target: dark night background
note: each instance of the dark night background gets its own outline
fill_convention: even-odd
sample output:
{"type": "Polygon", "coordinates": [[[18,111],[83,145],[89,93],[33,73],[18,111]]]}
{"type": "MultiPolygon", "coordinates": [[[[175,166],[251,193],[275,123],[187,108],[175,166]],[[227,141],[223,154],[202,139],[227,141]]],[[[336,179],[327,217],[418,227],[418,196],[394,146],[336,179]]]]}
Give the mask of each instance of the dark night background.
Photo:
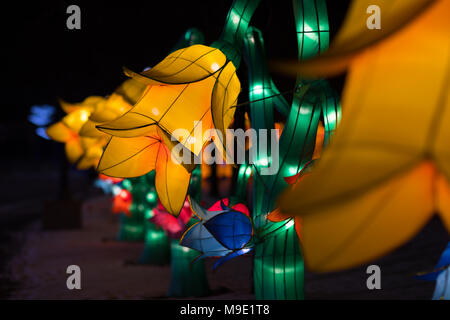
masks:
{"type": "MultiPolygon", "coordinates": [[[[52,1],[14,2],[3,12],[1,20],[2,46],[2,67],[0,134],[1,153],[0,222],[0,298],[6,296],[9,289],[13,284],[1,277],[5,263],[15,250],[14,242],[7,232],[15,228],[21,229],[24,222],[39,216],[43,202],[58,198],[64,156],[63,145],[42,139],[34,134],[35,127],[26,120],[31,105],[49,104],[58,107],[58,98],[71,102],[78,102],[91,95],[108,95],[126,78],[122,72],[122,65],[136,71],[154,65],[164,58],[186,29],[196,26],[204,33],[207,45],[217,39],[223,26],[231,1],[194,0],[190,1],[141,1],[130,0],[117,2],[109,1],[52,1]],[[66,25],[66,7],[75,3],[81,7],[81,30],[67,30],[66,25]]],[[[414,291],[402,282],[409,283],[413,272],[431,267],[445,246],[448,236],[436,219],[412,242],[397,253],[378,262],[386,268],[392,290],[383,292],[387,298],[430,297],[434,284],[428,283],[424,285],[427,291],[414,291]],[[431,239],[425,246],[419,239],[431,239]],[[414,270],[406,270],[409,263],[414,270]]],[[[250,23],[263,31],[268,60],[297,58],[297,47],[291,1],[273,0],[262,0],[250,23]]],[[[351,289],[356,279],[365,278],[365,269],[358,269],[339,275],[306,275],[307,295],[311,298],[361,298],[368,290],[339,291],[347,286],[351,289]]],[[[349,1],[331,1],[327,2],[332,40],[343,20],[349,1]]],[[[69,176],[71,189],[74,194],[87,194],[88,174],[71,168],[69,176]]],[[[239,102],[247,102],[246,64],[242,63],[238,73],[243,87],[239,102]]],[[[295,80],[273,74],[274,80],[281,92],[291,89],[295,80]]],[[[330,80],[332,86],[338,91],[342,90],[344,76],[330,80]]]]}
{"type": "MultiPolygon", "coordinates": [[[[108,95],[126,78],[122,72],[122,65],[137,70],[156,64],[164,57],[188,27],[198,27],[205,35],[207,43],[211,43],[220,35],[231,1],[139,1],[131,0],[124,2],[101,1],[15,2],[2,17],[3,46],[2,87],[2,113],[0,125],[0,137],[4,152],[2,159],[15,168],[24,161],[26,165],[37,156],[34,151],[39,148],[39,158],[47,158],[44,149],[53,144],[32,135],[33,127],[25,121],[31,105],[46,104],[58,106],[58,98],[76,103],[91,95],[108,95]],[[81,30],[67,30],[66,25],[66,9],[72,3],[81,7],[81,30]]],[[[254,15],[252,23],[264,32],[268,59],[295,58],[297,50],[291,1],[263,0],[254,15]]],[[[349,1],[328,1],[332,36],[336,31],[344,16],[349,1]]],[[[274,77],[281,90],[288,90],[293,86],[294,80],[274,77]]],[[[242,64],[239,75],[244,89],[246,88],[245,70],[246,66],[242,64]]],[[[239,101],[246,101],[246,96],[242,94],[239,101]]]]}

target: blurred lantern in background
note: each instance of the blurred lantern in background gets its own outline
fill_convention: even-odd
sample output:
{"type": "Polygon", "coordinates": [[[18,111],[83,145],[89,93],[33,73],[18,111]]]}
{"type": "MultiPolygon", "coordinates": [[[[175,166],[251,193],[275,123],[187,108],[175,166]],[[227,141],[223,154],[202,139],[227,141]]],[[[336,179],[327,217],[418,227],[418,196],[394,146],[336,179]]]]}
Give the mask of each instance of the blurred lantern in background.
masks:
{"type": "Polygon", "coordinates": [[[163,229],[168,236],[173,239],[179,239],[186,228],[187,224],[191,218],[192,214],[188,201],[186,200],[184,205],[178,217],[172,215],[163,207],[161,203],[158,203],[157,207],[153,209],[153,215],[150,219],[155,225],[163,229]]]}
{"type": "Polygon", "coordinates": [[[46,132],[47,126],[55,120],[54,118],[56,113],[56,107],[49,105],[35,105],[30,108],[30,113],[28,117],[29,122],[33,124],[37,127],[35,131],[37,135],[47,140],[51,140],[50,139],[46,132]]]}
{"type": "Polygon", "coordinates": [[[446,229],[450,231],[450,159],[448,155],[448,142],[450,138],[449,62],[450,40],[449,0],[418,0],[387,2],[380,1],[383,27],[375,32],[368,29],[362,16],[372,1],[354,0],[351,4],[347,17],[329,49],[320,56],[304,62],[279,64],[280,71],[316,78],[334,75],[348,70],[342,101],[344,111],[342,124],[317,163],[313,172],[294,188],[285,192],[278,200],[282,213],[303,218],[302,245],[308,266],[313,271],[329,272],[352,268],[383,256],[407,242],[422,229],[435,213],[439,214],[446,229]]]}
{"type": "Polygon", "coordinates": [[[435,300],[450,300],[450,241],[447,245],[433,271],[420,273],[420,274],[417,278],[422,280],[431,281],[435,281],[436,284],[432,299],[435,300]]]}
{"type": "Polygon", "coordinates": [[[152,171],[144,176],[146,185],[145,194],[145,199],[144,203],[145,207],[144,216],[145,235],[144,240],[144,249],[139,259],[140,264],[164,265],[170,263],[170,243],[165,231],[151,220],[156,214],[158,203],[158,198],[155,186],[155,171],[152,171]]]}
{"type": "Polygon", "coordinates": [[[53,140],[60,142],[65,143],[65,147],[66,155],[70,163],[76,164],[77,169],[84,170],[92,167],[96,167],[103,151],[103,148],[107,141],[104,137],[95,138],[87,137],[81,137],[79,133],[84,124],[88,121],[90,114],[94,111],[98,104],[103,102],[103,97],[89,97],[84,102],[76,104],[71,104],[61,101],[61,107],[68,114],[62,120],[48,127],[46,131],[47,135],[53,140]]]}
{"type": "Polygon", "coordinates": [[[215,204],[209,210],[205,210],[194,201],[196,200],[190,200],[191,207],[198,220],[195,224],[190,227],[183,235],[180,241],[181,245],[195,250],[201,253],[195,259],[200,259],[208,257],[222,257],[214,264],[214,269],[230,259],[237,256],[247,253],[253,249],[249,245],[252,238],[253,229],[251,221],[248,216],[249,214],[248,209],[242,204],[235,205],[231,208],[226,205],[224,201],[215,204]]]}

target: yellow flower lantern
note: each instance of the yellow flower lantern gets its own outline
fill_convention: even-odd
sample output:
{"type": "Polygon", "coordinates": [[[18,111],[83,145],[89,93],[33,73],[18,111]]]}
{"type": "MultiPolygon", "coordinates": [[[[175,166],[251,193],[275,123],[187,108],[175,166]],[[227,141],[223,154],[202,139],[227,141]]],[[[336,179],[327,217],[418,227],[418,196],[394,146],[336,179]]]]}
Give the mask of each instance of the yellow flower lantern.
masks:
{"type": "Polygon", "coordinates": [[[114,120],[118,118],[131,109],[133,104],[136,103],[144,91],[145,85],[133,79],[129,79],[125,81],[117,88],[113,94],[106,98],[98,99],[94,109],[90,115],[88,120],[85,122],[80,131],[81,136],[96,138],[105,137],[106,135],[97,129],[96,126],[114,120]]]}
{"type": "Polygon", "coordinates": [[[68,113],[62,120],[50,126],[47,130],[48,136],[52,139],[59,142],[65,143],[65,149],[67,157],[70,163],[77,164],[78,170],[84,170],[97,165],[99,159],[102,153],[103,148],[107,141],[104,137],[97,138],[81,137],[79,133],[89,118],[91,114],[96,108],[100,104],[104,102],[104,98],[98,97],[89,97],[81,103],[73,104],[61,101],[61,108],[68,113]]]}
{"type": "Polygon", "coordinates": [[[450,162],[448,142],[450,138],[450,22],[447,15],[450,10],[450,0],[385,2],[386,8],[382,9],[382,30],[368,30],[363,22],[364,15],[358,15],[371,1],[354,1],[342,31],[337,35],[335,44],[321,57],[289,68],[304,75],[326,76],[349,68],[342,100],[343,112],[342,123],[312,173],[279,198],[280,211],[289,216],[300,216],[302,220],[302,242],[306,264],[314,271],[336,271],[362,264],[379,257],[401,245],[415,235],[437,211],[448,231],[450,228],[450,162]]]}
{"type": "MultiPolygon", "coordinates": [[[[145,92],[131,110],[117,120],[98,126],[100,130],[109,134],[120,137],[133,137],[144,136],[156,126],[177,140],[198,157],[203,146],[211,137],[205,134],[206,130],[216,128],[222,135],[218,137],[225,137],[225,129],[230,125],[235,111],[233,107],[236,103],[240,88],[240,84],[233,63],[218,49],[202,45],[194,45],[189,47],[175,51],[154,67],[141,73],[135,73],[126,69],[126,74],[147,85],[145,92]],[[195,141],[194,131],[197,121],[201,121],[201,141],[195,141]],[[173,132],[178,129],[184,129],[180,135],[173,132]]],[[[223,140],[217,142],[224,144],[223,140]]]]}
{"type": "Polygon", "coordinates": [[[100,173],[113,177],[136,177],[141,176],[153,170],[156,172],[155,180],[155,184],[159,199],[168,212],[177,216],[182,208],[186,198],[191,174],[186,168],[173,160],[170,146],[173,145],[166,133],[156,126],[151,126],[144,136],[128,138],[116,137],[111,137],[102,156],[97,169],[100,173]]]}

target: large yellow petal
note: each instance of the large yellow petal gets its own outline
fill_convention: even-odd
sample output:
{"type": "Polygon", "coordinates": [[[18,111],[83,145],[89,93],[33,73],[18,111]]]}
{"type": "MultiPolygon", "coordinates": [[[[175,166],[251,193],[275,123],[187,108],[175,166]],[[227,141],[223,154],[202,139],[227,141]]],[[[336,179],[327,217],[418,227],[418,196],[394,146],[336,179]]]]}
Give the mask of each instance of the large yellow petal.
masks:
{"type": "Polygon", "coordinates": [[[63,111],[64,111],[69,114],[80,109],[86,109],[91,112],[98,106],[96,105],[103,103],[105,99],[103,97],[99,96],[91,96],[86,98],[83,102],[77,103],[69,103],[65,101],[60,99],[59,102],[63,111]]]}
{"type": "Polygon", "coordinates": [[[168,212],[174,215],[178,215],[182,208],[186,198],[191,174],[181,165],[172,159],[171,153],[164,144],[160,144],[159,149],[156,167],[156,171],[155,184],[159,199],[168,212]]]}
{"type": "Polygon", "coordinates": [[[318,205],[322,202],[351,194],[357,190],[363,190],[388,178],[390,174],[408,166],[431,154],[429,138],[435,129],[436,119],[442,119],[442,94],[447,92],[447,65],[450,54],[450,23],[444,13],[443,8],[436,7],[420,18],[421,22],[412,24],[408,31],[400,33],[355,59],[349,74],[343,96],[343,115],[341,124],[330,144],[319,161],[311,177],[307,177],[291,197],[282,198],[281,208],[285,211],[299,214],[298,209],[318,205]]]}
{"type": "MultiPolygon", "coordinates": [[[[406,187],[406,183],[396,185],[392,182],[413,167],[427,159],[436,158],[439,169],[445,172],[450,159],[445,157],[445,150],[449,135],[446,129],[436,130],[448,122],[447,102],[450,47],[450,21],[446,16],[450,9],[450,1],[442,0],[431,8],[404,29],[354,58],[352,62],[343,96],[343,118],[336,134],[311,175],[307,177],[294,189],[285,193],[279,200],[281,210],[287,214],[300,215],[304,218],[304,231],[310,228],[309,244],[305,246],[305,256],[314,256],[312,265],[314,269],[331,270],[352,266],[387,252],[408,239],[433,212],[433,206],[429,207],[429,197],[418,185],[428,187],[430,178],[424,174],[410,174],[418,180],[410,183],[418,186],[406,187]],[[348,221],[362,217],[380,217],[374,210],[377,201],[381,207],[385,201],[387,209],[381,211],[391,215],[392,223],[388,218],[379,220],[379,233],[367,231],[371,237],[372,244],[357,240],[348,245],[350,249],[345,248],[346,242],[338,249],[343,252],[353,252],[356,258],[343,254],[333,253],[338,245],[311,234],[320,229],[320,235],[333,234],[334,240],[344,239],[356,226],[348,221]],[[382,230],[392,230],[390,225],[395,222],[398,229],[389,236],[382,230]],[[393,200],[386,201],[382,196],[383,192],[392,194],[393,200]],[[434,143],[441,134],[443,138],[439,143],[434,143]],[[320,263],[326,263],[329,267],[321,267],[320,263]],[[403,231],[401,220],[406,225],[403,231]],[[395,190],[394,185],[403,190],[395,190]]],[[[360,237],[366,237],[366,231],[362,229],[360,237]]]]}
{"type": "Polygon", "coordinates": [[[122,137],[134,137],[148,134],[148,130],[153,130],[156,125],[179,141],[185,147],[195,154],[199,154],[203,145],[208,138],[204,131],[212,128],[211,105],[211,96],[216,79],[213,76],[204,80],[188,84],[160,86],[149,86],[137,104],[128,112],[121,117],[113,121],[97,126],[100,130],[112,135],[122,137]],[[194,144],[193,137],[203,141],[198,141],[194,144]],[[196,127],[200,134],[196,137],[196,127]],[[197,122],[201,120],[201,125],[197,122]]]}
{"type": "Polygon", "coordinates": [[[83,154],[84,151],[81,145],[80,140],[79,138],[73,138],[75,139],[71,139],[66,142],[65,147],[66,155],[70,163],[76,163],[80,158],[83,154]]]}
{"type": "Polygon", "coordinates": [[[129,104],[134,105],[140,98],[144,91],[146,87],[146,85],[134,79],[129,79],[125,81],[115,90],[115,93],[121,95],[129,104]]]}
{"type": "Polygon", "coordinates": [[[204,133],[213,127],[211,112],[211,97],[215,81],[214,76],[201,81],[184,85],[185,87],[178,97],[167,106],[158,120],[158,124],[163,130],[167,132],[180,142],[183,146],[187,148],[198,156],[204,144],[210,138],[204,133]],[[194,136],[196,128],[198,131],[198,137],[194,136]],[[197,139],[202,141],[196,141],[195,145],[193,139],[197,139]]]}
{"type": "Polygon", "coordinates": [[[437,178],[436,185],[437,193],[436,197],[437,207],[438,212],[445,226],[450,234],[450,187],[448,182],[448,178],[443,175],[439,175],[437,178]]]}
{"type": "Polygon", "coordinates": [[[57,122],[46,129],[47,134],[52,140],[60,142],[65,142],[75,137],[77,137],[77,134],[75,133],[70,129],[63,123],[61,122],[57,122]]]}
{"type": "Polygon", "coordinates": [[[350,199],[345,199],[328,206],[323,206],[320,210],[310,209],[309,214],[302,216],[302,245],[306,264],[310,270],[322,272],[337,271],[355,266],[380,257],[405,242],[417,233],[426,223],[433,213],[433,183],[434,169],[431,164],[425,163],[404,174],[395,177],[367,193],[357,195],[350,199]],[[421,199],[421,201],[412,201],[412,199],[421,199]]]}
{"type": "MultiPolygon", "coordinates": [[[[435,124],[429,134],[429,139],[434,140],[432,146],[430,146],[431,152],[433,153],[436,164],[449,181],[450,181],[450,127],[450,53],[447,64],[443,69],[447,71],[446,78],[443,84],[440,86],[441,92],[436,105],[435,124]]],[[[450,37],[450,31],[448,36],[450,37]]],[[[447,49],[449,53],[450,49],[447,49]]],[[[450,28],[449,24],[448,28],[450,28]]]]}
{"type": "Polygon", "coordinates": [[[218,136],[224,138],[220,142],[225,146],[226,130],[232,122],[234,116],[237,99],[241,89],[239,80],[236,74],[236,69],[230,60],[221,72],[216,83],[213,91],[211,108],[212,112],[212,116],[215,128],[222,134],[218,136]]]}
{"type": "Polygon", "coordinates": [[[148,85],[163,84],[185,84],[199,81],[207,78],[218,72],[226,64],[226,56],[218,49],[202,45],[194,45],[173,52],[162,61],[154,67],[146,71],[140,73],[136,73],[126,69],[125,73],[129,76],[148,85]]]}
{"type": "Polygon", "coordinates": [[[91,113],[89,118],[90,120],[98,123],[102,123],[114,120],[125,113],[131,109],[132,105],[127,102],[121,95],[114,93],[106,99],[104,103],[98,105],[96,109],[91,113]]]}
{"type": "Polygon", "coordinates": [[[86,150],[85,151],[83,155],[77,163],[77,169],[80,170],[84,170],[88,169],[92,167],[97,167],[99,160],[102,157],[103,149],[98,145],[90,147],[86,150]]]}
{"type": "Polygon", "coordinates": [[[109,139],[108,140],[107,136],[104,136],[100,138],[84,137],[80,137],[80,142],[83,149],[86,153],[89,149],[96,148],[103,148],[107,143],[109,139]]]}
{"type": "Polygon", "coordinates": [[[76,110],[66,115],[61,121],[69,128],[75,132],[78,133],[84,124],[89,118],[90,112],[88,109],[82,108],[77,110],[76,110]]]}
{"type": "MultiPolygon", "coordinates": [[[[151,99],[148,99],[147,94],[151,89],[150,85],[145,91],[139,102],[130,110],[123,115],[116,119],[96,126],[101,131],[117,137],[136,137],[151,134],[156,132],[156,120],[151,117],[152,111],[147,109],[148,102],[151,102],[151,99]]],[[[167,103],[163,100],[158,100],[157,103],[167,103]]]]}
{"type": "Polygon", "coordinates": [[[90,120],[89,120],[85,123],[84,123],[79,132],[79,135],[85,137],[100,138],[106,136],[106,134],[102,132],[98,129],[96,127],[97,123],[90,120]]]}
{"type": "Polygon", "coordinates": [[[336,36],[329,49],[324,54],[319,57],[311,59],[305,62],[300,62],[278,63],[274,64],[274,68],[281,72],[295,76],[299,74],[304,77],[320,77],[333,75],[344,71],[350,64],[354,55],[390,36],[406,26],[429,8],[436,0],[354,0],[351,4],[350,8],[343,25],[336,36]],[[371,5],[376,5],[380,7],[381,19],[381,29],[368,29],[366,22],[370,14],[366,13],[367,8],[371,5]]]}
{"type": "Polygon", "coordinates": [[[108,176],[124,178],[141,176],[149,172],[155,168],[160,141],[157,137],[153,137],[143,136],[144,137],[129,138],[111,137],[101,158],[97,170],[98,171],[108,176]]]}

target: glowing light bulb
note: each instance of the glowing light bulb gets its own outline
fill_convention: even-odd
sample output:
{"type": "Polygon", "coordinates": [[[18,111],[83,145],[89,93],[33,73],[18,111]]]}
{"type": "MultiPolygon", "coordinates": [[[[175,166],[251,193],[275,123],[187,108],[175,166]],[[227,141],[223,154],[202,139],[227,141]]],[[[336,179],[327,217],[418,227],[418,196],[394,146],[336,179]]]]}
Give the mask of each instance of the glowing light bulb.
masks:
{"type": "Polygon", "coordinates": [[[214,72],[218,70],[220,67],[221,66],[217,63],[212,63],[211,68],[213,72],[214,70],[214,72]]]}
{"type": "Polygon", "coordinates": [[[287,229],[291,228],[294,224],[295,223],[294,220],[291,219],[290,221],[286,223],[285,228],[286,229],[287,229]]]}
{"type": "Polygon", "coordinates": [[[89,112],[85,110],[82,110],[80,113],[80,117],[81,121],[85,122],[86,121],[87,121],[89,116],[89,112]]]}
{"type": "Polygon", "coordinates": [[[232,20],[234,24],[238,24],[240,20],[240,17],[234,13],[232,13],[233,15],[232,20]]]}
{"type": "Polygon", "coordinates": [[[159,111],[157,108],[153,108],[152,111],[152,112],[155,116],[159,115],[160,112],[159,111]]]}
{"type": "Polygon", "coordinates": [[[255,94],[259,94],[263,93],[263,89],[262,85],[255,85],[253,88],[253,93],[255,94]]]}
{"type": "Polygon", "coordinates": [[[156,198],[154,193],[153,192],[149,192],[151,193],[148,193],[146,197],[149,202],[151,202],[155,200],[155,198],[156,198]]]}

